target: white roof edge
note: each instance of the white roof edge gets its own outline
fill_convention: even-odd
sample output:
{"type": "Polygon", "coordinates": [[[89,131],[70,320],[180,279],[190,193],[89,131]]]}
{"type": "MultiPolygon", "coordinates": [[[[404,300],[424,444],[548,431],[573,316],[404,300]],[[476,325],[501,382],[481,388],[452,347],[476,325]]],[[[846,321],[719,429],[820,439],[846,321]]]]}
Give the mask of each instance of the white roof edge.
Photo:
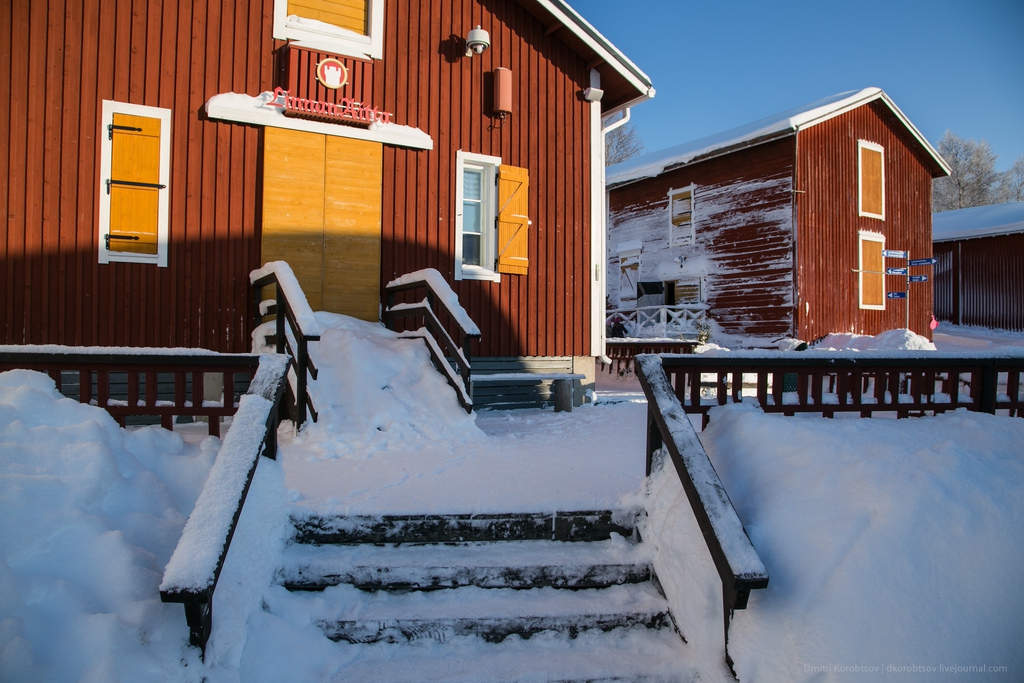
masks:
{"type": "Polygon", "coordinates": [[[887,95],[880,88],[872,87],[840,93],[715,134],[651,153],[610,167],[606,175],[606,187],[609,189],[659,175],[667,171],[733,151],[739,147],[749,147],[794,134],[876,100],[881,99],[945,173],[949,175],[950,169],[947,163],[887,95]]]}
{"type": "Polygon", "coordinates": [[[834,109],[802,123],[798,123],[794,128],[799,131],[811,127],[864,105],[876,99],[881,99],[900,120],[903,125],[911,132],[914,137],[944,171],[948,176],[951,172],[950,166],[888,95],[881,88],[871,87],[860,91],[852,97],[844,101],[834,109]]]}
{"type": "Polygon", "coordinates": [[[594,50],[601,58],[618,72],[640,92],[646,95],[645,99],[654,98],[655,92],[651,79],[585,19],[563,0],[535,0],[537,4],[544,8],[564,26],[594,50]]]}
{"type": "Polygon", "coordinates": [[[945,242],[1015,234],[1024,232],[1024,201],[1000,204],[986,205],[955,210],[932,213],[933,243],[945,242]]]}

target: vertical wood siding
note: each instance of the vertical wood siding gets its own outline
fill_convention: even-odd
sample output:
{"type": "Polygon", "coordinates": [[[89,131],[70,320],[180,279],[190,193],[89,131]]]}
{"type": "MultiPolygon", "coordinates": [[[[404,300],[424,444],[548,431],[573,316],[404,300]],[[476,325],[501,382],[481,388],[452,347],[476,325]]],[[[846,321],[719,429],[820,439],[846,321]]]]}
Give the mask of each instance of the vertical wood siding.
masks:
{"type": "Polygon", "coordinates": [[[248,271],[258,261],[259,245],[255,238],[259,134],[257,128],[209,123],[201,112],[206,99],[219,92],[259,93],[270,88],[273,76],[272,0],[183,0],[179,2],[147,0],[16,0],[0,4],[0,85],[9,96],[0,110],[0,269],[2,342],[203,347],[223,351],[248,350],[250,325],[248,271]],[[126,263],[98,264],[99,116],[102,99],[167,108],[172,110],[169,267],[126,263]]]}
{"type": "MultiPolygon", "coordinates": [[[[16,0],[0,5],[0,85],[8,94],[8,104],[0,107],[0,319],[3,343],[181,346],[240,352],[249,348],[250,315],[249,270],[260,263],[262,134],[258,127],[207,121],[201,109],[209,96],[230,92],[253,94],[309,78],[307,61],[280,58],[282,45],[271,40],[273,0],[78,0],[16,0]],[[99,115],[102,99],[169,108],[172,112],[169,267],[123,263],[98,265],[99,115]]],[[[503,277],[500,283],[469,281],[453,283],[470,315],[482,324],[483,340],[472,352],[485,355],[588,355],[590,266],[589,105],[578,95],[589,82],[587,64],[516,2],[497,0],[438,0],[418,3],[388,0],[383,61],[348,60],[363,100],[395,114],[394,122],[421,128],[434,139],[434,151],[384,148],[381,283],[419,268],[434,267],[453,282],[455,226],[454,172],[456,150],[500,156],[504,163],[527,168],[531,178],[529,274],[503,277]],[[503,122],[491,117],[492,70],[500,65],[513,70],[513,113],[503,122]],[[465,32],[479,24],[491,33],[492,48],[471,59],[462,56],[465,32]]],[[[311,84],[306,96],[329,99],[311,84]]]]}
{"type": "Polygon", "coordinates": [[[972,325],[1011,330],[1024,330],[1024,232],[971,239],[945,241],[934,245],[935,255],[939,262],[936,266],[935,293],[936,318],[960,325],[972,325]]]}
{"type": "MultiPolygon", "coordinates": [[[[906,327],[905,300],[887,300],[885,311],[858,308],[858,230],[884,234],[886,249],[909,251],[911,258],[931,258],[931,167],[919,145],[883,103],[878,100],[798,133],[796,183],[798,240],[797,259],[797,279],[799,322],[798,337],[811,340],[836,331],[874,335],[886,330],[906,327]],[[857,216],[857,141],[861,138],[884,147],[885,203],[884,220],[857,216]]],[[[888,291],[909,289],[910,327],[915,333],[931,337],[928,325],[932,311],[932,288],[930,283],[906,283],[906,277],[885,276],[888,291]]],[[[932,275],[931,268],[913,268],[911,273],[932,275]]],[[[886,266],[906,266],[905,262],[886,258],[886,266]]]]}
{"type": "Polygon", "coordinates": [[[793,332],[793,289],[792,166],[794,137],[790,137],[694,164],[610,191],[608,252],[610,280],[610,304],[615,307],[618,301],[619,244],[635,240],[643,241],[639,279],[643,281],[665,281],[685,277],[705,277],[705,298],[710,308],[708,314],[727,333],[776,338],[793,332]],[[694,245],[669,247],[668,191],[694,184],[694,245]]]}
{"type": "Polygon", "coordinates": [[[409,272],[428,267],[436,268],[453,286],[471,317],[480,324],[483,337],[472,353],[487,356],[551,355],[589,355],[590,246],[589,106],[579,95],[590,81],[585,62],[517,3],[494,0],[439,0],[428,4],[392,1],[386,6],[385,62],[374,70],[374,92],[397,122],[421,128],[434,138],[433,152],[384,147],[384,163],[382,283],[409,272]],[[503,163],[526,168],[530,178],[529,272],[525,275],[502,275],[501,282],[454,280],[456,150],[499,156],[503,163]],[[513,113],[502,122],[491,116],[493,71],[497,66],[511,69],[513,78],[513,113]],[[479,56],[463,57],[465,34],[478,24],[490,34],[492,47],[479,56]]]}

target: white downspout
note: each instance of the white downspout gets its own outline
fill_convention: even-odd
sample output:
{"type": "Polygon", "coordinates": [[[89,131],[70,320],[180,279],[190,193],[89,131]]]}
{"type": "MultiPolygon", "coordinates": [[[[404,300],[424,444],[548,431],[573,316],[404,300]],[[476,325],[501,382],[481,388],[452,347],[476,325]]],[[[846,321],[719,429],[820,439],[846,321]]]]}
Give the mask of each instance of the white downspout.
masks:
{"type": "MultiPolygon", "coordinates": [[[[592,302],[594,312],[594,321],[592,326],[593,354],[605,365],[612,364],[606,353],[605,338],[605,305],[607,289],[607,231],[608,197],[605,187],[605,144],[607,134],[630,121],[630,108],[626,107],[621,118],[602,128],[600,121],[600,102],[592,102],[592,130],[597,132],[594,147],[599,150],[597,154],[592,154],[596,161],[592,170],[593,181],[592,194],[592,260],[594,271],[592,302]]],[[[594,70],[591,75],[591,82],[593,87],[595,76],[599,84],[599,74],[594,70]]]]}

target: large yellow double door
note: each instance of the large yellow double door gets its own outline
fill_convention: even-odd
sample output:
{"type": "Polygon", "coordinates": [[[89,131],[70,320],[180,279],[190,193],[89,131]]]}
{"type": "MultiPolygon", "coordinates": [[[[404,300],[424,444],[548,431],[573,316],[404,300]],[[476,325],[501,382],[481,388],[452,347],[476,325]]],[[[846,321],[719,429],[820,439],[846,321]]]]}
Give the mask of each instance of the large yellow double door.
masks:
{"type": "Polygon", "coordinates": [[[279,260],[289,262],[313,309],[340,313],[371,321],[379,320],[381,231],[382,143],[274,128],[265,128],[263,172],[262,263],[279,260]]]}

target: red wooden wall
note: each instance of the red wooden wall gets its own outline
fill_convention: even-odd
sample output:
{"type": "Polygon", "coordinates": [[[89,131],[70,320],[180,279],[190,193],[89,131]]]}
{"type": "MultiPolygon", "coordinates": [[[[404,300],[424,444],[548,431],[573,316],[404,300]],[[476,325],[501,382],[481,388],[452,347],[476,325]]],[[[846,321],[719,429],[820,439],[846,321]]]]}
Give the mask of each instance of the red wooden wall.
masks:
{"type": "MultiPolygon", "coordinates": [[[[936,164],[883,102],[878,100],[799,132],[795,183],[798,233],[797,272],[799,337],[810,340],[835,331],[874,335],[886,330],[903,328],[906,324],[906,303],[902,300],[888,300],[885,311],[859,309],[858,298],[858,230],[872,231],[885,235],[885,249],[909,251],[911,258],[931,258],[931,170],[936,164]],[[857,141],[861,138],[884,146],[885,198],[884,221],[857,216],[857,141]]],[[[891,291],[909,287],[910,329],[930,338],[929,324],[932,311],[932,289],[930,283],[907,283],[904,277],[886,276],[886,288],[891,291]]],[[[905,262],[886,258],[886,266],[906,266],[905,262]]],[[[915,268],[912,273],[932,275],[930,268],[915,268]]]]}
{"type": "Polygon", "coordinates": [[[255,232],[259,133],[255,128],[223,125],[204,120],[201,109],[210,95],[220,92],[261,92],[272,80],[271,0],[153,2],[149,0],[16,0],[0,4],[0,86],[8,97],[0,109],[0,278],[0,323],[3,343],[58,343],[72,345],[137,345],[203,347],[227,352],[249,349],[248,272],[259,255],[255,232]],[[98,264],[99,118],[103,99],[172,109],[169,268],[127,263],[98,264]]]}
{"type": "MultiPolygon", "coordinates": [[[[229,92],[256,94],[287,83],[289,65],[275,57],[271,0],[68,0],[16,0],[0,5],[0,85],[10,97],[0,109],[0,300],[1,342],[202,347],[224,351],[247,351],[251,326],[248,272],[259,264],[260,128],[206,120],[202,106],[211,95],[229,92]],[[98,265],[99,115],[103,98],[172,109],[169,267],[119,263],[98,265]]],[[[424,129],[434,139],[434,151],[384,148],[383,281],[419,268],[434,267],[453,280],[456,150],[495,155],[530,170],[530,274],[503,277],[501,283],[473,281],[453,283],[470,315],[482,325],[483,341],[473,353],[487,355],[589,355],[590,262],[589,107],[579,95],[589,83],[587,65],[534,17],[512,0],[439,0],[419,3],[390,0],[386,8],[385,59],[360,65],[362,80],[372,79],[372,90],[363,96],[395,115],[394,122],[424,129]],[[515,78],[514,113],[503,122],[490,117],[491,71],[498,65],[512,69],[515,78]],[[491,33],[492,49],[471,59],[462,56],[464,35],[478,23],[491,33]]]]}
{"type": "Polygon", "coordinates": [[[1011,330],[1024,330],[1024,232],[978,238],[943,241],[934,244],[934,254],[938,261],[934,289],[936,318],[959,325],[971,325],[1011,330]]]}
{"type": "Polygon", "coordinates": [[[397,122],[418,127],[432,136],[435,150],[426,152],[384,147],[382,282],[423,267],[437,268],[454,287],[469,314],[481,326],[482,340],[472,353],[487,356],[549,355],[590,355],[590,214],[589,105],[579,96],[590,80],[585,62],[517,3],[498,0],[441,0],[432,4],[390,1],[387,24],[384,67],[375,69],[375,93],[383,93],[384,109],[394,113],[397,122]],[[454,283],[455,174],[457,149],[502,157],[503,163],[529,168],[531,233],[529,241],[530,270],[526,276],[503,275],[500,283],[468,280],[454,283]],[[492,70],[500,65],[513,73],[513,113],[503,122],[491,117],[492,70]],[[479,56],[464,58],[464,35],[478,24],[490,33],[492,47],[479,56]],[[406,52],[408,59],[395,58],[406,52]]]}

